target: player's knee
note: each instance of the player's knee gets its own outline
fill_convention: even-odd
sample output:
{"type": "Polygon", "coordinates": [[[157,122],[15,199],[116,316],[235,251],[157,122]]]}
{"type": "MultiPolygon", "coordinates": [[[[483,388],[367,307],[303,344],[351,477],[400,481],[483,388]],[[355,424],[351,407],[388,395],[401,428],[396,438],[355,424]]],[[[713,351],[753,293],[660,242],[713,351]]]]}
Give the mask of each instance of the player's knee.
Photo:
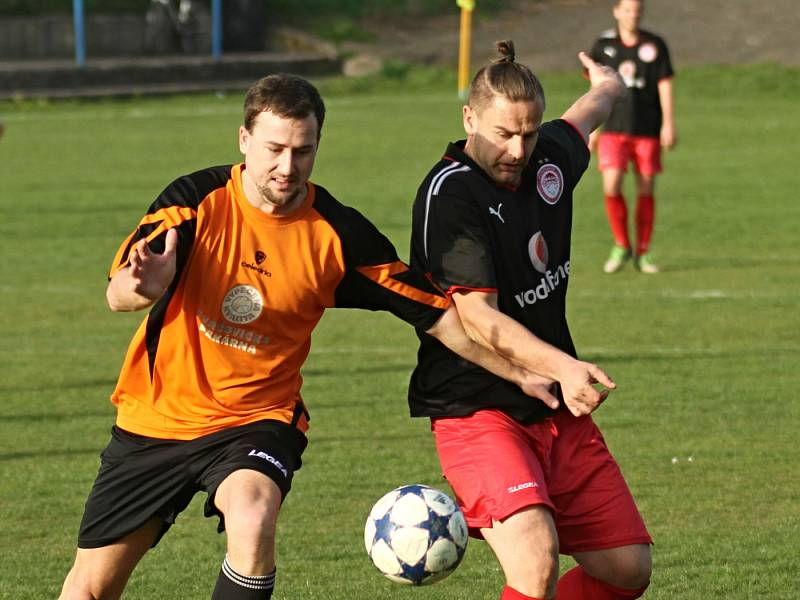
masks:
{"type": "Polygon", "coordinates": [[[559,550],[558,543],[556,542],[545,546],[541,561],[545,587],[551,595],[555,591],[559,573],[559,550]]]}
{"type": "Polygon", "coordinates": [[[641,588],[642,592],[649,586],[652,569],[652,563],[650,547],[645,545],[631,546],[630,552],[626,552],[619,564],[617,575],[620,579],[615,583],[620,587],[633,590],[641,588]]]}
{"type": "Polygon", "coordinates": [[[91,576],[91,572],[85,569],[81,569],[77,564],[70,571],[65,579],[59,600],[105,600],[118,597],[118,595],[114,595],[110,585],[106,585],[91,576]]]}
{"type": "Polygon", "coordinates": [[[280,508],[281,494],[275,483],[260,474],[247,471],[238,471],[228,477],[220,487],[215,502],[220,511],[224,514],[226,530],[229,538],[248,540],[265,540],[274,539],[277,516],[280,508]]]}
{"type": "Polygon", "coordinates": [[[507,581],[514,588],[523,593],[534,596],[545,594],[551,596],[555,591],[559,570],[558,543],[549,544],[545,543],[539,545],[532,550],[527,558],[523,563],[518,565],[516,572],[507,573],[507,581]]]}
{"type": "Polygon", "coordinates": [[[275,532],[275,512],[266,502],[250,502],[237,506],[226,518],[226,528],[230,534],[239,536],[263,539],[274,538],[275,532]]]}

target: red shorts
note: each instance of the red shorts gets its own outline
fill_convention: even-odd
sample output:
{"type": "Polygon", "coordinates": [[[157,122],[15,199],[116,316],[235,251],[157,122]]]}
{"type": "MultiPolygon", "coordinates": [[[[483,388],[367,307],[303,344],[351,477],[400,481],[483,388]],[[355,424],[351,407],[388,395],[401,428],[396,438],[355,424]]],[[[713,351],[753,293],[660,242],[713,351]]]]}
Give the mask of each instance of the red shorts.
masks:
{"type": "Polygon", "coordinates": [[[598,152],[599,156],[598,165],[600,171],[614,169],[626,172],[629,161],[633,163],[636,171],[642,175],[649,176],[662,172],[660,139],[653,137],[636,136],[612,132],[600,134],[598,152]]]}
{"type": "Polygon", "coordinates": [[[494,521],[501,521],[529,505],[546,505],[553,511],[561,552],[565,554],[637,544],[651,544],[652,540],[619,468],[591,417],[574,418],[568,411],[560,411],[554,418],[530,425],[522,425],[500,411],[483,410],[466,417],[433,419],[432,427],[443,472],[454,492],[474,537],[481,537],[479,528],[491,527],[494,521]]]}

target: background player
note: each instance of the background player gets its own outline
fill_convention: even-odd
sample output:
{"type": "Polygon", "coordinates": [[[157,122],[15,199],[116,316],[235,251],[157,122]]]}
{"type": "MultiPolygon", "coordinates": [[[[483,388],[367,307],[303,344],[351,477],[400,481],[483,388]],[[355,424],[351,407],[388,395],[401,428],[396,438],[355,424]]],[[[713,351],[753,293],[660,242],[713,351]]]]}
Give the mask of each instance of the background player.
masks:
{"type": "Polygon", "coordinates": [[[591,89],[555,121],[542,123],[546,103],[540,82],[528,68],[515,62],[512,42],[498,42],[499,59],[476,73],[462,117],[467,139],[451,144],[420,186],[413,209],[411,262],[451,295],[465,328],[473,339],[553,381],[564,404],[557,412],[530,400],[490,373],[465,363],[420,329],[419,363],[412,376],[409,397],[412,415],[430,417],[442,469],[455,493],[473,535],[486,538],[507,577],[501,600],[543,599],[555,597],[559,552],[573,555],[579,564],[557,583],[558,600],[637,598],[649,584],[651,539],[619,469],[589,414],[609,395],[592,384],[615,385],[598,366],[578,360],[566,320],[566,293],[570,275],[570,247],[573,190],[589,162],[588,135],[605,120],[625,89],[614,70],[594,63],[584,52],[579,56],[590,77],[591,89]]]}
{"type": "MultiPolygon", "coordinates": [[[[116,424],[85,508],[75,562],[63,585],[62,599],[119,599],[134,567],[150,547],[155,546],[198,491],[206,491],[205,515],[219,518],[219,531],[227,531],[227,551],[212,598],[216,600],[266,599],[272,596],[275,577],[275,531],[279,508],[301,463],[309,417],[300,394],[300,369],[309,352],[311,332],[327,307],[355,307],[387,310],[506,377],[514,377],[536,392],[538,381],[468,339],[446,297],[422,275],[412,272],[398,259],[391,243],[358,212],[339,203],[323,188],[309,182],[326,110],[316,89],[304,79],[288,75],[271,75],[257,82],[247,93],[238,143],[245,163],[204,169],[173,181],[156,199],[133,233],[123,242],[113,262],[107,292],[108,303],[114,311],[150,309],[131,342],[112,399],[117,408],[116,424]]],[[[542,391],[545,401],[557,399],[542,391]]]]}
{"type": "MultiPolygon", "coordinates": [[[[671,149],[677,142],[673,113],[672,67],[667,46],[661,37],[639,28],[643,12],[643,0],[617,0],[612,11],[618,27],[607,32],[595,42],[589,54],[594,61],[611,67],[618,71],[628,89],[628,94],[615,108],[599,135],[599,168],[602,173],[603,187],[607,216],[614,239],[614,245],[604,267],[606,273],[618,272],[633,256],[636,267],[643,273],[658,273],[649,250],[654,222],[654,200],[655,176],[662,171],[661,147],[671,149]],[[628,213],[623,193],[623,181],[629,162],[634,165],[637,198],[635,219],[636,245],[633,253],[627,227],[628,213]]],[[[590,147],[598,146],[594,135],[590,147]]]]}

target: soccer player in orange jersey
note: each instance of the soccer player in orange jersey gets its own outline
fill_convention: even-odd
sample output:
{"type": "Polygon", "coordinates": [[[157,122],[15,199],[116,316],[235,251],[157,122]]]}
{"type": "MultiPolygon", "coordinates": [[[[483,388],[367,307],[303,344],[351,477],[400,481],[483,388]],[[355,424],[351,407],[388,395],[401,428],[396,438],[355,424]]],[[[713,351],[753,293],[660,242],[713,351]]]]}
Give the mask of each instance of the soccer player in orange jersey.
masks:
{"type": "Polygon", "coordinates": [[[551,403],[556,401],[536,376],[469,341],[447,297],[429,280],[400,262],[391,243],[360,213],[339,203],[322,187],[309,181],[317,152],[325,109],[317,90],[303,78],[273,74],[258,81],[247,93],[238,140],[244,163],[204,169],[176,179],[164,189],[117,252],[110,269],[107,302],[114,312],[150,309],[131,341],[112,399],[117,409],[116,422],[81,521],[75,562],[63,585],[62,600],[119,598],[136,564],[162,537],[198,491],[206,491],[205,515],[219,518],[219,531],[227,531],[227,550],[212,597],[216,600],[266,599],[272,596],[275,579],[274,543],[277,517],[305,449],[309,415],[300,393],[300,369],[310,350],[310,335],[326,308],[344,307],[386,310],[435,337],[469,360],[475,361],[551,403]]]}

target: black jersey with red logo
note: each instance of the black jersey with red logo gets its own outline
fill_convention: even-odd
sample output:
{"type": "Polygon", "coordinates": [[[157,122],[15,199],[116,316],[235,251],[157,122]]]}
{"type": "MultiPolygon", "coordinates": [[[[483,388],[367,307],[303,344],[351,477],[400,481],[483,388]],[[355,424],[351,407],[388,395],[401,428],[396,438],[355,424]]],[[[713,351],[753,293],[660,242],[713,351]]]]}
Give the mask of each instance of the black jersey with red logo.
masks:
{"type": "Polygon", "coordinates": [[[609,30],[595,42],[590,52],[591,58],[595,61],[613,68],[618,71],[628,89],[626,96],[618,103],[604,126],[604,131],[625,133],[638,136],[659,137],[662,120],[662,113],[658,90],[658,82],[674,75],[667,46],[662,38],[648,31],[640,30],[638,43],[632,46],[625,46],[616,30],[609,30]]]}
{"type": "MultiPolygon", "coordinates": [[[[566,321],[565,306],[570,267],[570,248],[573,189],[589,163],[589,152],[583,137],[565,120],[556,120],[542,125],[538,142],[517,189],[497,185],[463,150],[465,141],[452,143],[419,188],[413,210],[411,263],[415,269],[426,272],[448,295],[460,289],[497,292],[499,309],[531,330],[539,338],[574,356],[575,350],[566,321]]],[[[412,375],[409,397],[412,416],[464,416],[483,408],[499,408],[522,422],[535,421],[551,412],[543,403],[525,395],[518,387],[461,358],[418,329],[420,344],[417,367],[412,375]]]]}

